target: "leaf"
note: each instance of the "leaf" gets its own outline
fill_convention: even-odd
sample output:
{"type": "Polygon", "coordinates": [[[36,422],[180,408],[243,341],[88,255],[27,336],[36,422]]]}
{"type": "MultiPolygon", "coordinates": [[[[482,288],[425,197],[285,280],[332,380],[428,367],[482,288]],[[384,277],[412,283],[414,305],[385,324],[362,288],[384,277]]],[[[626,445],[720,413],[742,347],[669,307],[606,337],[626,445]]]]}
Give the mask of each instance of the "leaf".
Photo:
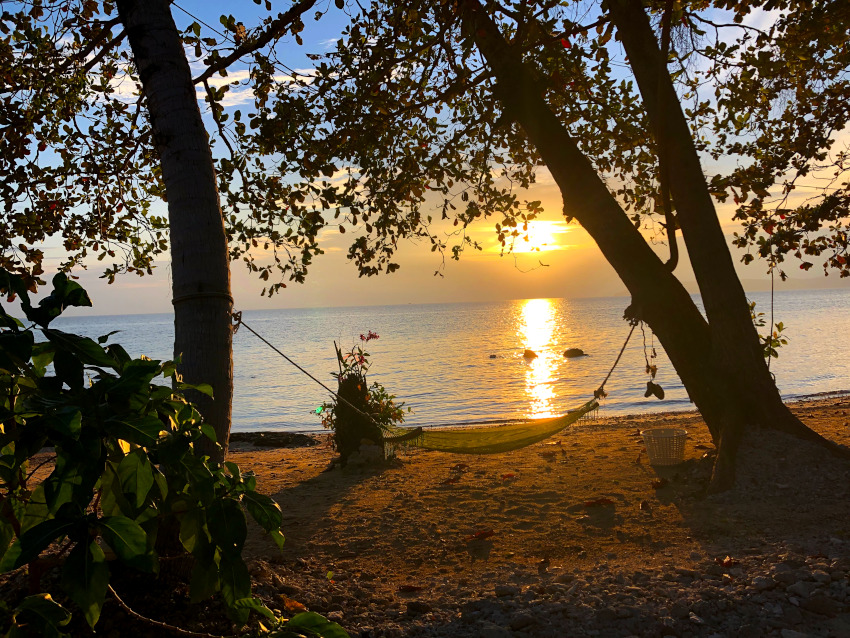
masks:
{"type": "Polygon", "coordinates": [[[59,629],[68,625],[71,619],[71,613],[53,600],[49,594],[37,594],[26,598],[18,605],[13,614],[15,624],[20,627],[26,627],[26,631],[16,635],[37,635],[43,638],[63,638],[70,635],[59,629]]]}
{"type": "Polygon", "coordinates": [[[283,523],[281,509],[277,503],[270,497],[266,495],[251,491],[247,491],[243,495],[242,499],[249,513],[260,526],[266,531],[270,531],[279,529],[283,523]]]}
{"type": "Polygon", "coordinates": [[[98,336],[96,340],[98,344],[103,345],[108,341],[109,337],[113,335],[121,332],[121,330],[113,330],[104,335],[98,336]]]}
{"type": "Polygon", "coordinates": [[[241,599],[235,601],[233,605],[233,609],[247,609],[255,612],[269,619],[274,619],[275,617],[273,612],[258,599],[249,597],[241,599]]]}
{"type": "Polygon", "coordinates": [[[614,505],[614,501],[606,497],[602,497],[587,501],[583,504],[585,508],[601,507],[605,507],[609,506],[614,505]]]}
{"type": "Polygon", "coordinates": [[[107,460],[101,478],[101,494],[100,505],[102,514],[106,516],[123,515],[131,517],[135,514],[135,508],[127,499],[121,484],[118,474],[118,464],[107,460]]]}
{"type": "Polygon", "coordinates": [[[156,415],[149,414],[133,418],[123,419],[111,419],[106,422],[109,433],[118,438],[146,447],[150,446],[156,443],[160,433],[166,428],[156,415]]]}
{"type": "Polygon", "coordinates": [[[285,624],[283,628],[301,630],[307,633],[311,632],[323,638],[350,638],[349,634],[339,625],[314,612],[305,612],[296,615],[285,624]]]}
{"type": "Polygon", "coordinates": [[[201,393],[213,399],[213,389],[211,385],[204,383],[197,384],[179,383],[177,386],[179,390],[184,391],[188,390],[192,391],[196,391],[201,393]]]}
{"type": "Polygon", "coordinates": [[[190,602],[197,603],[213,596],[219,588],[220,581],[219,576],[219,571],[217,566],[210,555],[209,560],[198,560],[197,557],[194,563],[190,580],[190,602]]]}
{"type": "Polygon", "coordinates": [[[82,414],[76,406],[67,406],[49,414],[48,425],[61,434],[75,440],[79,439],[82,422],[82,414]]]}
{"type": "Polygon", "coordinates": [[[487,529],[485,530],[481,530],[470,535],[466,537],[466,542],[477,540],[484,540],[490,538],[494,536],[496,532],[492,529],[487,529]]]}
{"type": "Polygon", "coordinates": [[[70,597],[82,610],[89,626],[93,628],[98,621],[105,598],[109,579],[109,570],[105,560],[104,552],[95,541],[88,544],[78,543],[69,554],[62,569],[62,586],[70,597]]]}
{"type": "Polygon", "coordinates": [[[2,559],[14,538],[15,534],[14,529],[10,523],[4,519],[0,519],[0,561],[2,559]]]}
{"type": "Polygon", "coordinates": [[[180,525],[179,538],[184,547],[188,552],[193,553],[197,550],[209,545],[209,536],[207,532],[205,511],[200,508],[194,507],[180,515],[180,525]]]}
{"type": "Polygon", "coordinates": [[[155,555],[148,549],[147,536],[145,531],[139,524],[127,517],[118,515],[102,518],[98,522],[104,539],[123,562],[141,571],[152,572],[156,568],[155,555]]]}
{"type": "Polygon", "coordinates": [[[250,578],[247,568],[241,555],[232,556],[226,554],[221,557],[219,568],[220,586],[223,600],[228,607],[234,611],[234,615],[240,622],[244,623],[248,616],[248,609],[233,609],[236,601],[250,597],[250,578]]]}
{"type": "Polygon", "coordinates": [[[64,332],[54,329],[45,329],[43,332],[50,342],[54,344],[57,350],[64,350],[78,357],[83,364],[98,366],[109,368],[114,364],[114,360],[108,356],[104,349],[93,340],[88,338],[64,332]]]}
{"type": "Polygon", "coordinates": [[[280,598],[283,605],[283,609],[289,614],[294,614],[307,611],[306,606],[302,603],[287,596],[281,593],[280,598]]]}
{"type": "Polygon", "coordinates": [[[221,550],[223,555],[232,556],[240,556],[247,534],[247,526],[244,513],[236,500],[228,498],[221,498],[213,502],[207,509],[207,525],[213,541],[221,550]]]}
{"type": "Polygon", "coordinates": [[[21,535],[19,539],[10,547],[0,564],[0,573],[15,569],[34,560],[55,540],[68,534],[77,525],[76,521],[53,519],[40,523],[21,535]]]}
{"type": "Polygon", "coordinates": [[[135,505],[138,509],[143,505],[148,494],[154,483],[152,467],[144,450],[137,449],[126,456],[119,464],[117,469],[122,488],[124,493],[135,496],[135,505]]]}
{"type": "Polygon", "coordinates": [[[279,549],[282,550],[284,546],[285,542],[285,537],[283,533],[278,530],[270,530],[269,534],[279,549]]]}

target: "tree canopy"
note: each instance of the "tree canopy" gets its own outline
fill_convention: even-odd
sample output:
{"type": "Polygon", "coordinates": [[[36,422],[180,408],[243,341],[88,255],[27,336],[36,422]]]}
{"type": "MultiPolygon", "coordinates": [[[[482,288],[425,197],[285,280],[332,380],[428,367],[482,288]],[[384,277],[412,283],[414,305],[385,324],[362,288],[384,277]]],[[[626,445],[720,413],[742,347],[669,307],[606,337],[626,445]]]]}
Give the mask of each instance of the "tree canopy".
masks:
{"type": "MultiPolygon", "coordinates": [[[[460,20],[460,3],[374,3],[361,9],[349,5],[350,23],[331,52],[314,52],[315,70],[297,72],[285,66],[285,51],[300,34],[315,3],[305,0],[276,15],[268,1],[254,15],[222,16],[217,26],[202,24],[181,11],[184,48],[197,69],[194,80],[213,118],[210,132],[232,259],[241,259],[276,291],[289,278],[301,282],[319,247],[318,233],[330,224],[353,236],[349,254],[363,275],[397,269],[393,256],[400,239],[421,236],[456,257],[470,241],[464,229],[477,218],[492,217],[504,246],[540,212],[540,203],[523,199],[542,162],[500,100],[494,74],[460,20]],[[229,108],[229,92],[248,88],[254,104],[229,108]]],[[[668,33],[668,65],[703,156],[715,159],[709,185],[718,201],[734,199],[742,226],[736,244],[777,264],[793,254],[806,270],[816,263],[847,276],[847,162],[844,133],[848,117],[848,9],[844,2],[700,2],[650,2],[660,41],[668,33]]],[[[0,48],[4,80],[0,102],[0,169],[8,178],[2,183],[3,229],[0,238],[3,266],[39,277],[44,256],[40,244],[48,236],[62,236],[66,269],[97,258],[110,279],[120,272],[147,273],[168,245],[167,219],[150,207],[164,192],[139,79],[113,2],[74,1],[3,3],[0,48]]],[[[512,48],[534,71],[534,85],[606,181],[634,223],[662,235],[673,220],[655,216],[664,209],[657,143],[605,3],[544,2],[484,3],[512,48]]]]}

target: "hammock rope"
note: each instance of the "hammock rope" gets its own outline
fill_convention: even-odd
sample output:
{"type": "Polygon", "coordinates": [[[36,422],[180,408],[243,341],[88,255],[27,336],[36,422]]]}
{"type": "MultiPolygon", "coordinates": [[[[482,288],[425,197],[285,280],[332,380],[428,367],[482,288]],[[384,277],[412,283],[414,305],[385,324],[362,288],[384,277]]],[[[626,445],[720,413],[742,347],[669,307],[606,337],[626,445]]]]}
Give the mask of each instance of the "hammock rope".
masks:
{"type": "Polygon", "coordinates": [[[378,423],[372,415],[361,410],[329,387],[293,360],[244,322],[241,312],[233,312],[232,316],[234,333],[243,326],[289,363],[340,401],[384,431],[383,444],[388,455],[392,455],[398,447],[409,446],[454,453],[481,454],[500,453],[522,448],[550,437],[597,410],[599,406],[598,400],[606,395],[604,387],[620,360],[637,325],[634,323],[615,361],[591,400],[561,416],[493,427],[417,428],[389,427],[378,423]]]}

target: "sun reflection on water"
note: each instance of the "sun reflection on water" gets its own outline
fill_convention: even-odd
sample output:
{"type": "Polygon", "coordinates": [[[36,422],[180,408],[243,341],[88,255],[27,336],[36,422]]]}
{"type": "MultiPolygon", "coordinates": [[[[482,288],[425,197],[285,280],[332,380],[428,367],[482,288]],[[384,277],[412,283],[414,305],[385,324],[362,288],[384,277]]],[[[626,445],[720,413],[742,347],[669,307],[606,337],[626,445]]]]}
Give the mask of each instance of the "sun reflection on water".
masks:
{"type": "Polygon", "coordinates": [[[531,418],[542,418],[556,415],[553,410],[554,390],[553,382],[555,378],[556,359],[551,344],[555,327],[555,307],[549,299],[533,299],[525,302],[521,311],[523,320],[519,324],[519,338],[525,344],[524,348],[534,351],[538,357],[527,361],[526,382],[526,391],[529,401],[526,417],[531,418]]]}

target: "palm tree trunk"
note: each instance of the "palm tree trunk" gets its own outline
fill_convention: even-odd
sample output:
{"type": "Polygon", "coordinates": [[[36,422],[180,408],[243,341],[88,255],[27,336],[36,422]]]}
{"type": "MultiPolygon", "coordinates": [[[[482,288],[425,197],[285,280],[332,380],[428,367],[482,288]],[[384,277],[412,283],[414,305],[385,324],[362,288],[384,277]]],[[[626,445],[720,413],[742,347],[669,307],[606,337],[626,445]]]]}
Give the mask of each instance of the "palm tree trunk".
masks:
{"type": "Polygon", "coordinates": [[[208,383],[213,387],[214,400],[194,391],[188,395],[198,406],[205,420],[214,426],[222,451],[207,442],[195,447],[201,452],[221,459],[226,448],[230,429],[232,388],[232,362],[231,297],[228,249],[209,139],[203,123],[188,62],[167,0],[118,0],[117,7],[126,30],[151,120],[156,149],[159,153],[168,206],[170,228],[172,289],[175,321],[174,356],[180,358],[178,369],[183,382],[191,384],[208,383]]]}

